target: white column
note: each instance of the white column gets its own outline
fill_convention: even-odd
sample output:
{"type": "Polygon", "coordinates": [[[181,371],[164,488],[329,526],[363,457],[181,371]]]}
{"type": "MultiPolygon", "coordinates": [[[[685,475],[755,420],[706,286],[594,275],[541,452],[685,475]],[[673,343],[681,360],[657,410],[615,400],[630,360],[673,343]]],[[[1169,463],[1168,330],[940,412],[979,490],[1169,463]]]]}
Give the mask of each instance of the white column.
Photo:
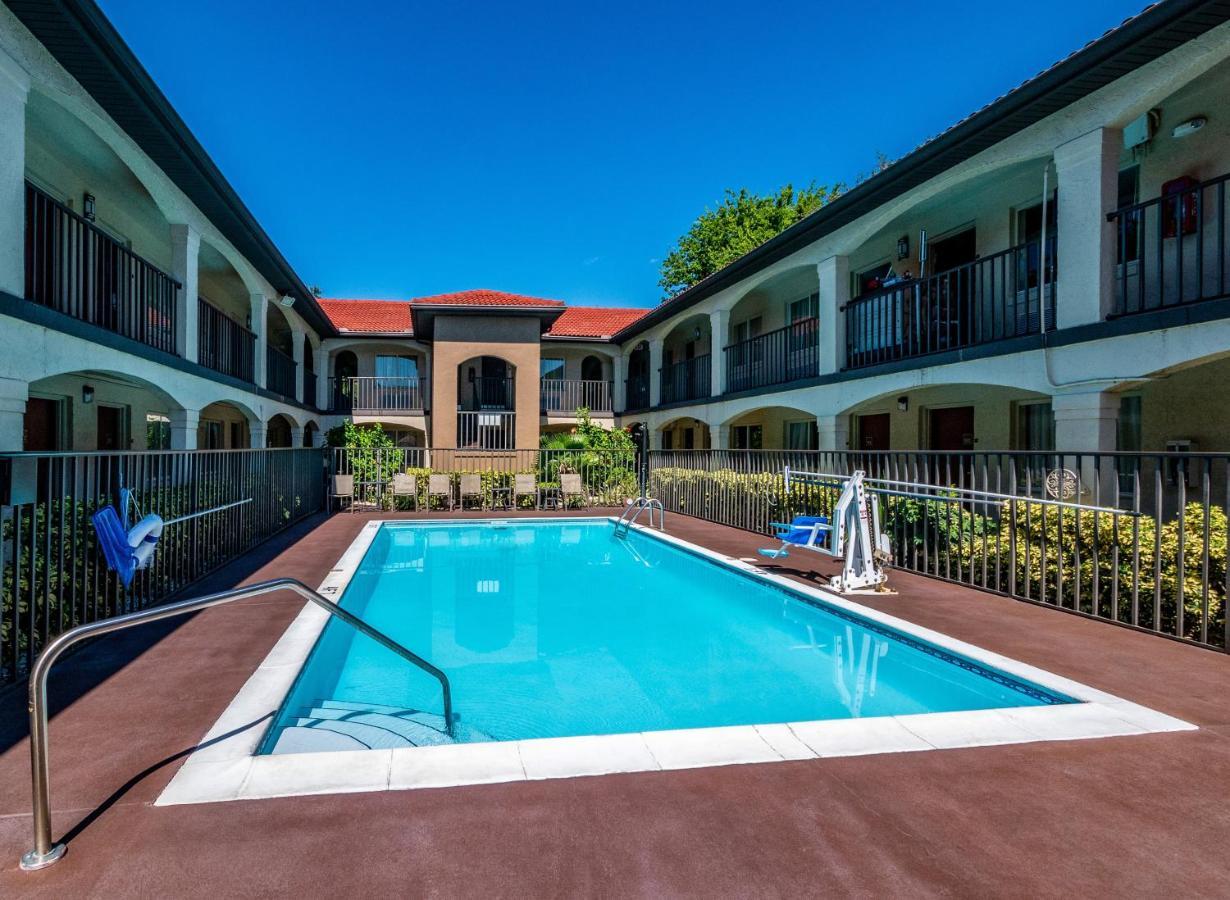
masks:
{"type": "Polygon", "coordinates": [[[823,415],[817,416],[818,439],[818,450],[843,451],[850,449],[849,442],[849,415],[843,414],[839,415],[823,415]]]}
{"type": "Polygon", "coordinates": [[[200,242],[200,235],[191,225],[171,225],[172,263],[172,275],[182,284],[177,296],[176,323],[176,354],[189,361],[197,362],[199,358],[198,262],[200,242]]]}
{"type": "Polygon", "coordinates": [[[817,267],[819,294],[818,338],[819,342],[819,374],[830,374],[840,371],[845,365],[846,341],[844,308],[850,299],[849,263],[847,256],[832,256],[820,262],[817,267]]]}
{"type": "Polygon", "coordinates": [[[171,449],[180,450],[194,450],[198,448],[198,433],[200,414],[199,410],[184,410],[172,410],[169,415],[170,420],[171,440],[171,449]]]}
{"type": "MultiPolygon", "coordinates": [[[[250,313],[251,323],[250,330],[256,335],[254,354],[254,374],[256,385],[262,388],[267,386],[267,320],[268,298],[260,293],[251,293],[250,298],[250,313]]],[[[259,446],[264,446],[263,441],[259,446]]]]}
{"type": "Polygon", "coordinates": [[[626,387],[625,382],[626,360],[621,350],[613,356],[611,361],[612,373],[612,385],[613,393],[612,402],[614,411],[622,413],[626,405],[626,387]]]}
{"type": "Polygon", "coordinates": [[[727,425],[709,425],[710,439],[710,448],[713,450],[725,450],[730,449],[730,427],[727,425]]]}
{"type": "Polygon", "coordinates": [[[295,425],[292,425],[290,430],[291,434],[291,448],[298,448],[303,446],[304,434],[304,427],[295,425]]]}
{"type": "MultiPolygon", "coordinates": [[[[663,352],[663,341],[658,338],[648,340],[649,350],[649,376],[650,382],[649,386],[650,408],[656,408],[660,403],[661,372],[663,352]]],[[[658,439],[660,445],[660,435],[658,439]]]]}
{"type": "Polygon", "coordinates": [[[316,404],[318,409],[326,411],[329,407],[329,386],[330,382],[329,375],[329,352],[323,348],[314,350],[314,370],[317,376],[316,395],[316,404]]]}
{"type": "Polygon", "coordinates": [[[1119,395],[1104,391],[1095,391],[1061,394],[1052,397],[1052,409],[1055,421],[1055,444],[1064,468],[1075,469],[1080,479],[1081,495],[1087,502],[1096,499],[1104,505],[1112,505],[1117,491],[1113,457],[1098,459],[1095,454],[1115,451],[1117,444],[1117,429],[1120,400],[1119,395]]]}
{"type": "Polygon", "coordinates": [[[301,403],[305,401],[304,394],[304,368],[306,332],[292,329],[292,355],[295,365],[295,399],[301,403]]]}
{"type": "Polygon", "coordinates": [[[24,418],[28,396],[28,386],[25,381],[0,377],[0,452],[24,450],[24,418]]]}
{"type": "Polygon", "coordinates": [[[1057,294],[1056,315],[1058,328],[1102,321],[1108,312],[1115,267],[1115,228],[1106,215],[1114,210],[1117,199],[1118,164],[1122,147],[1122,131],[1103,127],[1056,148],[1054,155],[1058,193],[1057,208],[1057,294]]]}
{"type": "Polygon", "coordinates": [[[721,395],[725,388],[725,359],[724,348],[728,341],[728,337],[730,313],[730,309],[717,309],[710,312],[711,344],[711,396],[715,397],[721,395]]]}
{"type": "Polygon", "coordinates": [[[265,448],[267,444],[266,438],[267,428],[264,422],[253,423],[249,422],[250,442],[250,448],[265,448]]]}
{"type": "MultiPolygon", "coordinates": [[[[29,75],[1,49],[0,52],[0,291],[19,297],[25,297],[24,270],[25,244],[25,185],[26,103],[29,86],[29,75]]],[[[7,449],[8,430],[3,427],[0,431],[0,448],[7,449]]],[[[21,450],[21,437],[19,428],[17,449],[21,450]]]]}

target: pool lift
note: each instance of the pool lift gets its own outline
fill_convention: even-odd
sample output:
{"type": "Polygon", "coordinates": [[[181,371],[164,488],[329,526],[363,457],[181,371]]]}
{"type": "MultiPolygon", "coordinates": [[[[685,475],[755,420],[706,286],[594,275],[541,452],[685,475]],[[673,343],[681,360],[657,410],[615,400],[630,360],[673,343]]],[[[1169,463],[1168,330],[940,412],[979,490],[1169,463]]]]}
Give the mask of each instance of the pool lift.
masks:
{"type": "Polygon", "coordinates": [[[137,571],[147,569],[151,565],[159,539],[166,527],[252,502],[251,497],[166,520],[154,513],[143,514],[133,492],[121,485],[119,509],[109,504],[90,516],[102,551],[109,570],[116,572],[125,588],[130,587],[137,571]],[[133,523],[134,515],[140,517],[133,523]]]}
{"type": "Polygon", "coordinates": [[[888,535],[881,530],[878,498],[865,487],[865,471],[857,470],[849,477],[792,470],[786,466],[783,471],[785,492],[789,494],[792,482],[843,488],[830,516],[798,516],[790,523],[771,523],[781,544],[780,548],[760,548],[758,554],[771,559],[787,558],[791,548],[800,548],[843,560],[843,571],[829,579],[829,588],[842,593],[888,593],[886,565],[891,559],[891,547],[888,535]]]}

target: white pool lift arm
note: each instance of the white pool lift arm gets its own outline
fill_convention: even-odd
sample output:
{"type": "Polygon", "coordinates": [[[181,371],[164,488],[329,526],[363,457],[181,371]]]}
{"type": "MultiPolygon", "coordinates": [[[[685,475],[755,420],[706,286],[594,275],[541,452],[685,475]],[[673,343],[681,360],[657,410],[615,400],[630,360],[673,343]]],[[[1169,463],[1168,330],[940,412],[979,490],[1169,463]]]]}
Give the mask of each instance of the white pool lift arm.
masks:
{"type": "Polygon", "coordinates": [[[792,471],[788,468],[784,471],[785,485],[788,491],[792,477],[800,481],[834,484],[844,482],[842,491],[832,511],[830,539],[826,542],[806,545],[808,549],[843,560],[843,572],[829,579],[829,586],[840,593],[871,592],[885,593],[887,580],[886,564],[891,560],[891,546],[889,536],[881,530],[878,498],[865,487],[865,471],[857,470],[849,477],[792,471]]]}

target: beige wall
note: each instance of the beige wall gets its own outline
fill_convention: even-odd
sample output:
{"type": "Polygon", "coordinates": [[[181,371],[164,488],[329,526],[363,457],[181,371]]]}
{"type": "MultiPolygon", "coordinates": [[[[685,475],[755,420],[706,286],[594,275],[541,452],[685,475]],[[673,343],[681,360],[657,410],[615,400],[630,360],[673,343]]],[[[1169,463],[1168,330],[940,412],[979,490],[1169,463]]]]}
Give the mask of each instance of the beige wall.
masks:
{"type": "Polygon", "coordinates": [[[930,411],[934,409],[961,406],[974,406],[975,450],[1019,449],[1014,431],[1016,404],[1050,399],[1045,396],[1004,388],[981,385],[951,385],[904,391],[898,395],[883,397],[860,406],[853,411],[850,423],[851,447],[859,448],[858,416],[885,413],[890,415],[890,449],[899,450],[925,449],[929,444],[927,432],[930,411]],[[898,396],[907,398],[907,409],[903,411],[897,408],[898,396]]]}
{"type": "Polygon", "coordinates": [[[540,400],[539,396],[540,328],[538,318],[486,316],[437,316],[434,325],[432,396],[433,424],[432,446],[450,448],[457,445],[457,370],[462,363],[476,356],[492,356],[501,358],[515,367],[516,449],[535,449],[539,442],[540,400]]]}
{"type": "MultiPolygon", "coordinates": [[[[752,411],[738,417],[729,423],[730,427],[758,425],[762,426],[762,449],[780,449],[784,448],[786,422],[803,420],[814,421],[815,416],[804,411],[781,407],[771,407],[752,411]]],[[[732,447],[734,442],[732,436],[730,439],[732,447]]]]}
{"type": "Polygon", "coordinates": [[[97,449],[97,409],[102,406],[116,406],[124,409],[128,420],[129,446],[125,449],[146,450],[146,418],[148,414],[168,416],[174,405],[147,388],[111,379],[103,375],[89,376],[66,374],[33,383],[30,387],[30,396],[62,401],[65,412],[64,433],[65,450],[90,451],[97,449]],[[82,389],[86,384],[94,388],[94,400],[90,405],[82,402],[82,389]]]}
{"type": "Polygon", "coordinates": [[[1125,392],[1141,396],[1142,448],[1148,451],[1163,451],[1168,440],[1194,440],[1201,451],[1230,451],[1230,357],[1180,371],[1161,380],[1146,384],[1137,390],[1125,392]]]}

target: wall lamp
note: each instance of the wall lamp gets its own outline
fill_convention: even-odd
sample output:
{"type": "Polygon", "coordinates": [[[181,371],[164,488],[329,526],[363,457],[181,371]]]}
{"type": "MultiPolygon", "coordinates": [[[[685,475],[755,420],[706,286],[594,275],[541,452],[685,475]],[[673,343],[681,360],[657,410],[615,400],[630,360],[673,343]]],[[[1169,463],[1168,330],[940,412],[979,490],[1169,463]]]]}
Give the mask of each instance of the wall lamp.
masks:
{"type": "Polygon", "coordinates": [[[94,222],[96,218],[96,199],[94,195],[86,191],[83,196],[83,209],[82,216],[86,221],[94,222]]]}
{"type": "Polygon", "coordinates": [[[897,260],[903,260],[908,259],[910,255],[910,243],[908,235],[904,235],[897,240],[897,260]]]}
{"type": "Polygon", "coordinates": [[[94,400],[95,390],[93,386],[87,384],[82,387],[81,395],[82,403],[86,405],[92,404],[94,400]]]}
{"type": "Polygon", "coordinates": [[[905,412],[909,410],[909,403],[908,396],[901,396],[897,398],[897,407],[898,411],[905,412]]]}

